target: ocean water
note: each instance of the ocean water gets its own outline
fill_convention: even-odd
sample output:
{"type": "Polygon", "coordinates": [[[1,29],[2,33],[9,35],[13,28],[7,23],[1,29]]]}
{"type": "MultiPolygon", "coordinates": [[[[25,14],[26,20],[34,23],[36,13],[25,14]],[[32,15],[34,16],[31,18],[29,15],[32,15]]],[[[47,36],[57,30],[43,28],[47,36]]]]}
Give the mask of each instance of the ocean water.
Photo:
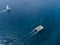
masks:
{"type": "Polygon", "coordinates": [[[7,4],[8,5],[9,5],[11,9],[11,11],[9,12],[4,12],[0,13],[0,45],[60,45],[60,1],[58,0],[0,0],[0,11],[5,9],[7,4]],[[24,36],[28,34],[30,32],[36,27],[40,25],[40,24],[44,26],[44,29],[33,36],[29,38],[26,38],[30,36],[24,37],[24,36]]]}

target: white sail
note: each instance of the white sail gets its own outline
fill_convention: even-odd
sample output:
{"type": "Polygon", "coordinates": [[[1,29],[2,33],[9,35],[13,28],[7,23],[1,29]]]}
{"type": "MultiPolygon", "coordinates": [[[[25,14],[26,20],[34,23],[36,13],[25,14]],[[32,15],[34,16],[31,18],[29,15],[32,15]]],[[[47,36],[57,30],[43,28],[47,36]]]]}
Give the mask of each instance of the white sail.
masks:
{"type": "Polygon", "coordinates": [[[7,4],[5,9],[0,11],[0,13],[7,12],[11,10],[11,9],[7,4]]]}
{"type": "Polygon", "coordinates": [[[6,9],[7,11],[11,10],[11,9],[7,4],[6,9]]]}

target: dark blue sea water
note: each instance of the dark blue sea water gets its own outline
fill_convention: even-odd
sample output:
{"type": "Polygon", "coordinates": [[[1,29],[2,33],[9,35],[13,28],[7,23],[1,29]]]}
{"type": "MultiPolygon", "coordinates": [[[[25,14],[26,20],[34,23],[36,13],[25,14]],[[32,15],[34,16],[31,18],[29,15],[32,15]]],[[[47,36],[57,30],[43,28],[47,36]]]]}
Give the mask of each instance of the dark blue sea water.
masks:
{"type": "MultiPolygon", "coordinates": [[[[9,43],[13,43],[11,45],[56,45],[60,45],[60,0],[0,0],[0,10],[4,10],[6,7],[6,5],[9,5],[11,9],[11,11],[10,12],[6,12],[0,13],[0,37],[2,37],[0,40],[5,39],[6,38],[6,40],[8,40],[8,42],[5,42],[7,43],[3,45],[10,45],[9,43]],[[32,31],[35,27],[39,26],[40,24],[44,26],[44,29],[35,35],[28,39],[27,38],[23,38],[24,36],[25,35],[32,31]],[[15,42],[12,40],[8,38],[8,39],[6,37],[14,38],[17,38],[17,40],[15,40],[15,42]],[[42,18],[42,22],[41,24],[41,20],[42,18]]],[[[2,44],[4,43],[0,44],[2,45],[2,44]]]]}

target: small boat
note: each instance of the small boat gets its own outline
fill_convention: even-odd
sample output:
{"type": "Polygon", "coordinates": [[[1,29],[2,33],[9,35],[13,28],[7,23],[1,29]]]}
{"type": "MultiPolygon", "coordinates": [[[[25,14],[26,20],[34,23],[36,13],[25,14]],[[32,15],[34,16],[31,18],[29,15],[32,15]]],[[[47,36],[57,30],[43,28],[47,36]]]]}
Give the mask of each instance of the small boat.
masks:
{"type": "Polygon", "coordinates": [[[6,7],[6,11],[10,11],[11,9],[8,4],[6,7]]]}
{"type": "Polygon", "coordinates": [[[40,31],[44,28],[41,24],[40,26],[36,27],[35,30],[40,31]]]}

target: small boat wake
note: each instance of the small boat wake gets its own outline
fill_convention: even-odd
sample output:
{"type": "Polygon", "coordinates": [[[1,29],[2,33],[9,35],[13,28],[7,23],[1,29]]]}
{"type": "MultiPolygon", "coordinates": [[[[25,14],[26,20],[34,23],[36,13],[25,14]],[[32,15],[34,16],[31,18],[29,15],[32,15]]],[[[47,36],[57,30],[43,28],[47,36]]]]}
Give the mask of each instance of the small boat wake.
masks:
{"type": "MultiPolygon", "coordinates": [[[[31,32],[24,36],[23,34],[24,37],[19,37],[19,38],[15,35],[16,36],[12,35],[6,35],[2,37],[1,35],[0,38],[0,45],[24,45],[25,41],[27,41],[27,39],[28,39],[39,32],[43,29],[44,29],[44,27],[40,25],[40,26],[37,27],[31,31],[31,32]]],[[[20,36],[20,35],[19,34],[19,36],[20,36]]]]}
{"type": "Polygon", "coordinates": [[[0,13],[9,12],[11,9],[8,4],[7,6],[6,4],[6,9],[0,11],[0,13]]]}

